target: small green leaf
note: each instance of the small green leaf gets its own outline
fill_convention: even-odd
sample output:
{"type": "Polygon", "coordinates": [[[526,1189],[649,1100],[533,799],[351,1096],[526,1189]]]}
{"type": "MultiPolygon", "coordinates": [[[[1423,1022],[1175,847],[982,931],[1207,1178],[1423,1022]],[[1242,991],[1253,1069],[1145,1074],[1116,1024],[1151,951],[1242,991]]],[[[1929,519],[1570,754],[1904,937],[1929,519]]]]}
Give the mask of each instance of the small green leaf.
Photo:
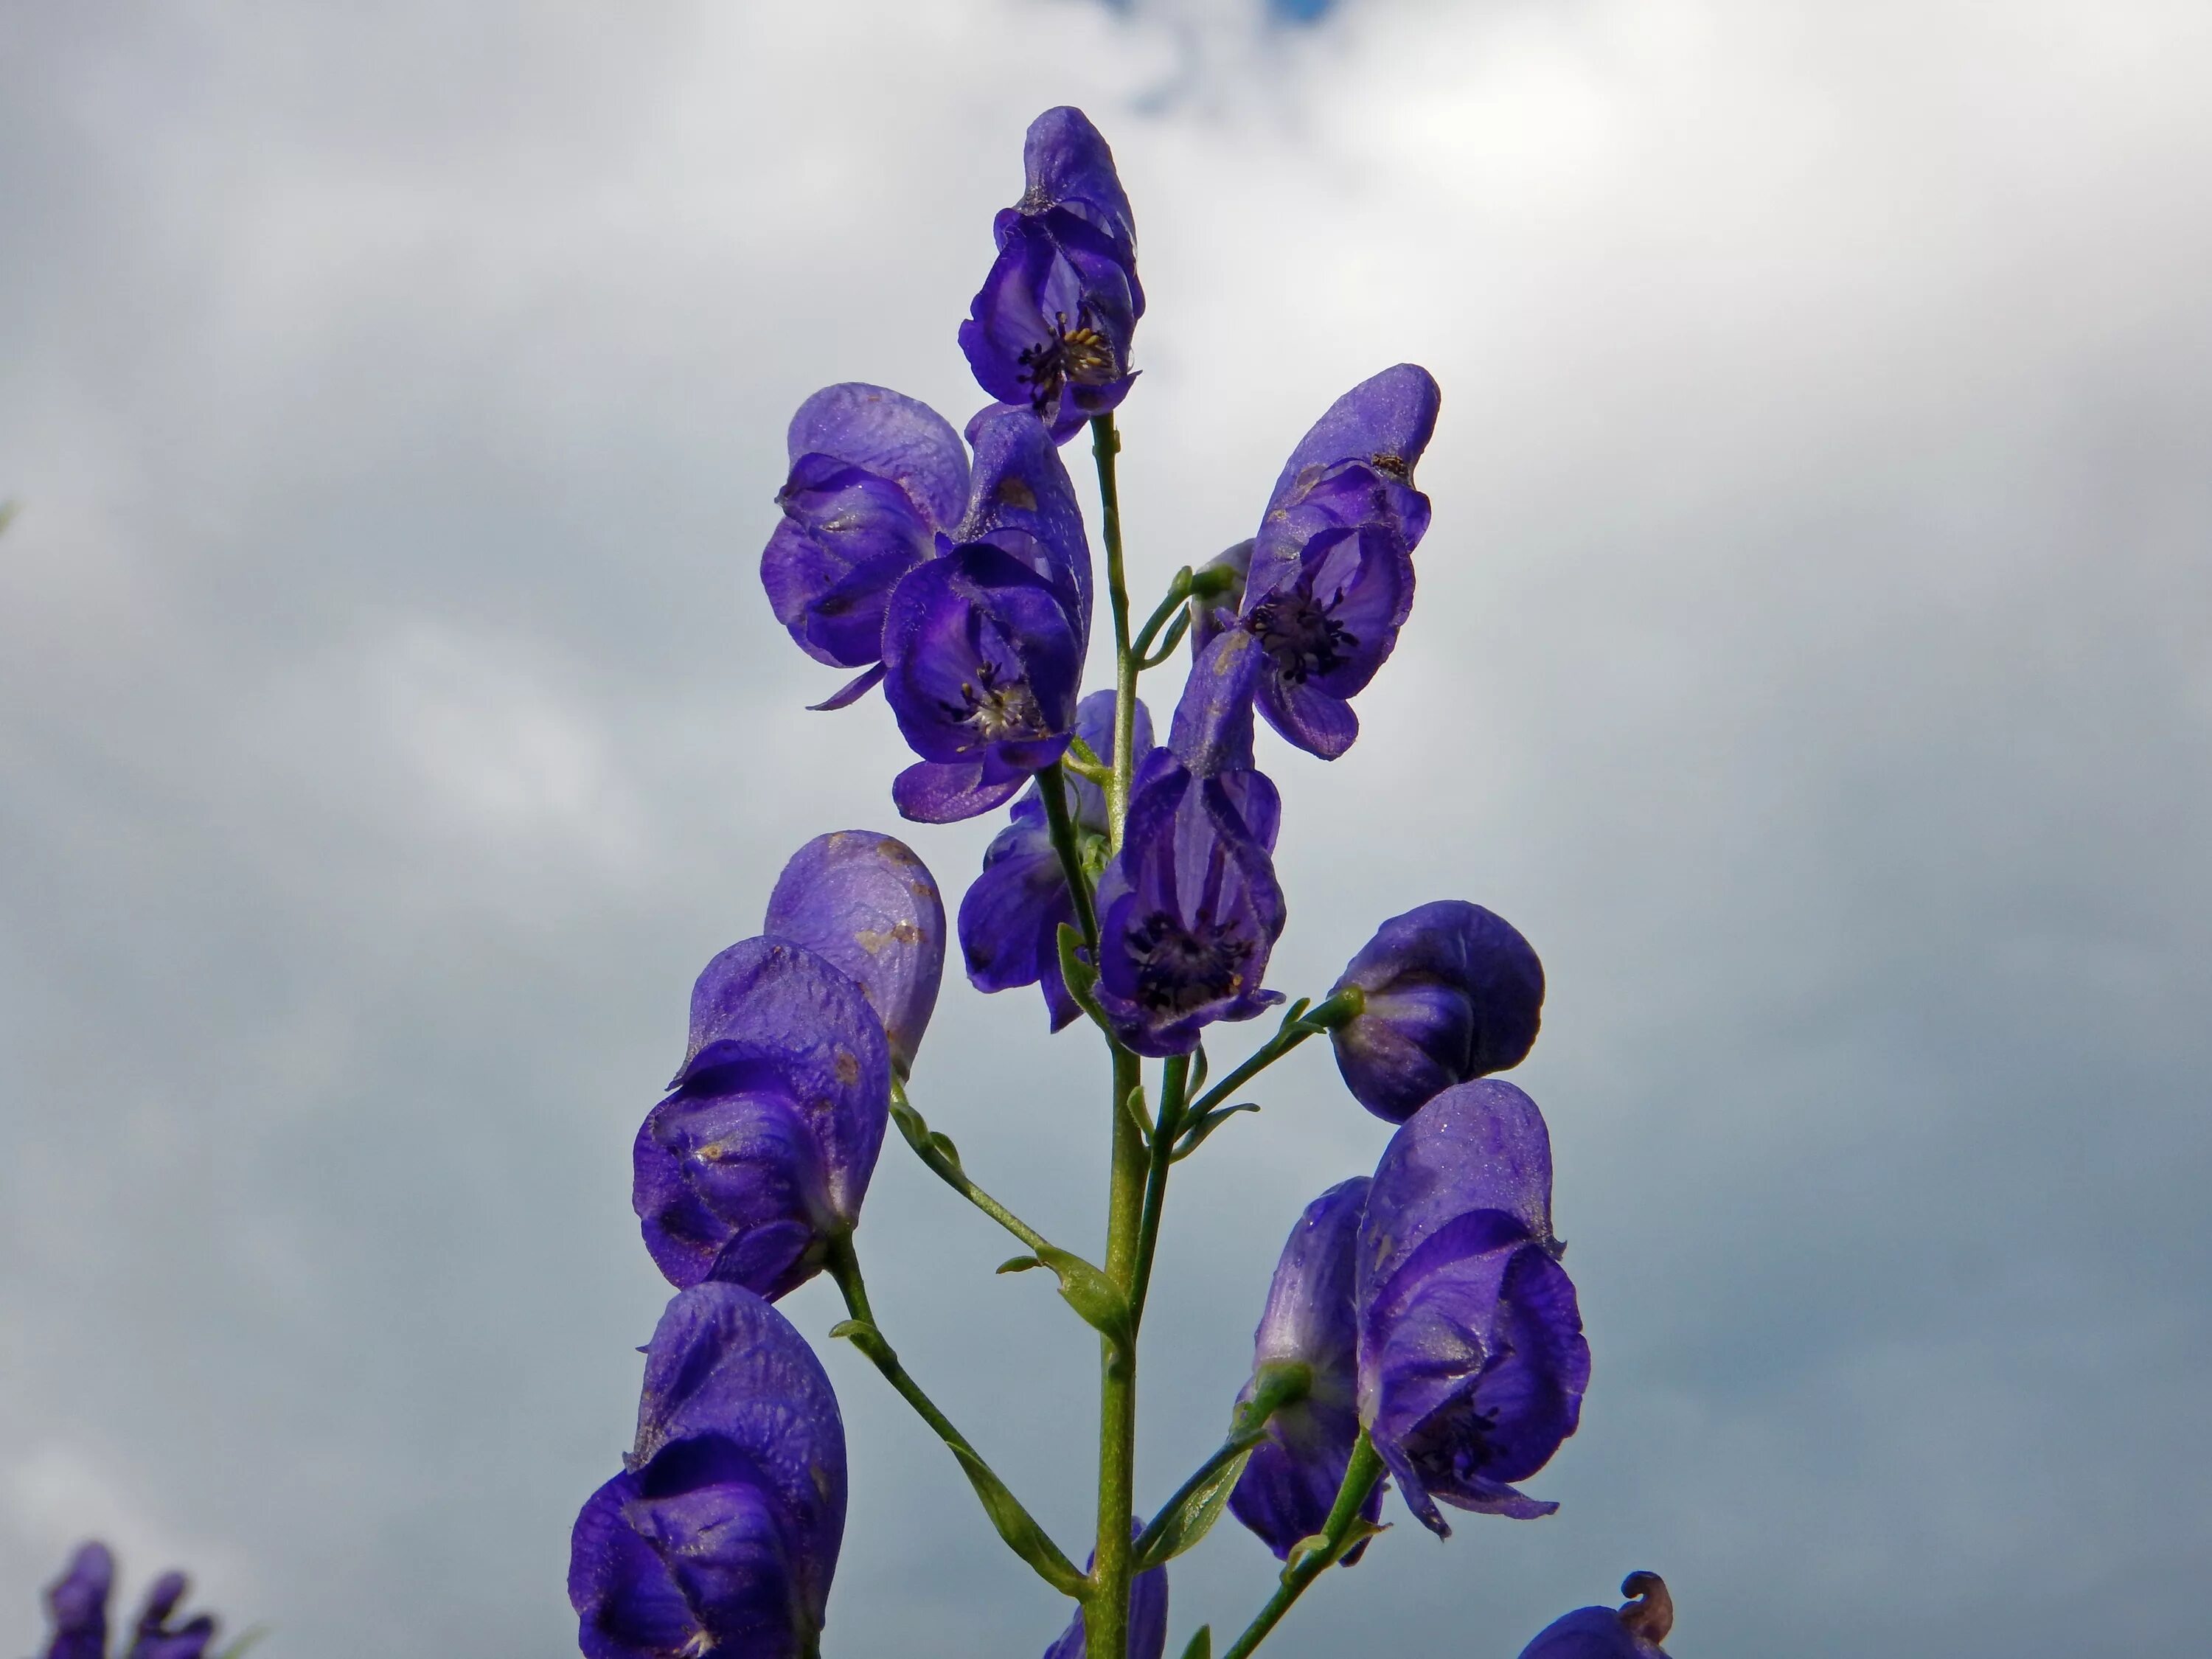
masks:
{"type": "Polygon", "coordinates": [[[1224,1122],[1235,1115],[1246,1112],[1257,1113],[1261,1109],[1255,1103],[1243,1103],[1214,1109],[1191,1122],[1182,1131],[1171,1157],[1178,1161],[1190,1155],[1224,1122]]]}
{"type": "Polygon", "coordinates": [[[1261,1366],[1254,1376],[1251,1397],[1238,1407],[1232,1417],[1231,1438],[1256,1439],[1275,1413],[1306,1399],[1310,1393],[1313,1381],[1312,1366],[1301,1361],[1271,1361],[1261,1366]]]}
{"type": "Polygon", "coordinates": [[[904,1137],[916,1152],[926,1152],[927,1139],[930,1131],[921,1115],[902,1099],[895,1097],[890,1106],[891,1118],[904,1137]]]}
{"type": "Polygon", "coordinates": [[[1388,1530],[1389,1527],[1355,1516],[1341,1539],[1333,1540],[1326,1532],[1308,1535],[1293,1545],[1279,1576],[1283,1583],[1290,1584],[1303,1572],[1309,1578],[1334,1564],[1361,1541],[1388,1530]]]}
{"type": "Polygon", "coordinates": [[[1140,1571],[1160,1566],[1196,1546],[1218,1521],[1251,1455],[1249,1449],[1224,1466],[1205,1483],[1189,1492],[1172,1514],[1164,1515],[1153,1523],[1158,1529],[1142,1559],[1133,1570],[1140,1571]]]}
{"type": "Polygon", "coordinates": [[[880,1366],[897,1364],[896,1353],[877,1327],[866,1320],[848,1319],[832,1327],[829,1333],[830,1339],[844,1339],[852,1341],[855,1348],[880,1366]]]}
{"type": "Polygon", "coordinates": [[[1043,1263],[1032,1255],[1020,1255],[1011,1258],[999,1265],[994,1271],[999,1274],[1022,1273],[1043,1267],[1043,1263]]]}
{"type": "Polygon", "coordinates": [[[1037,1259],[1058,1275],[1060,1295],[1085,1322],[1118,1345],[1127,1346],[1130,1322],[1127,1302],[1120,1287],[1100,1269],[1073,1253],[1048,1245],[1035,1253],[1037,1259]]]}
{"type": "Polygon", "coordinates": [[[1212,1659],[1210,1625],[1205,1625],[1199,1628],[1183,1650],[1182,1659],[1212,1659]]]}
{"type": "Polygon", "coordinates": [[[1153,1122],[1146,1103],[1144,1086],[1140,1081],[1124,1098],[1124,1106],[1132,1121],[1148,1146],[1152,1138],[1153,1122]]]}
{"type": "Polygon", "coordinates": [[[927,1147],[957,1170],[960,1168],[961,1161],[957,1147],[951,1139],[940,1132],[932,1132],[927,1136],[927,1147]]]}
{"type": "Polygon", "coordinates": [[[1079,1572],[979,1455],[963,1446],[948,1443],[998,1534],[1013,1552],[1065,1594],[1077,1595],[1085,1580],[1079,1572]]]}
{"type": "Polygon", "coordinates": [[[1079,930],[1072,924],[1061,922],[1057,930],[1057,948],[1066,987],[1079,1000],[1089,997],[1097,978],[1097,969],[1082,957],[1083,940],[1079,930]]]}

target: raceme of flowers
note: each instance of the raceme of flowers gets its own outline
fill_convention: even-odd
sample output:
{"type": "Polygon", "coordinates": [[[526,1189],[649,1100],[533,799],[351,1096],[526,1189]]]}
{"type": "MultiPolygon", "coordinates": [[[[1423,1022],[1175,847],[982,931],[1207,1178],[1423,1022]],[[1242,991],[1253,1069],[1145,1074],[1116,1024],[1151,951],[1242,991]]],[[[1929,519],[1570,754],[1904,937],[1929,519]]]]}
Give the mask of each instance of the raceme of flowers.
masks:
{"type": "Polygon", "coordinates": [[[1397,1127],[1373,1171],[1333,1186],[1299,1218],[1273,1279],[1223,1455],[1151,1522],[1107,1530],[1077,1569],[903,1370],[866,1301],[854,1235],[886,1127],[1018,1238],[1107,1344],[1133,1343],[1144,1271],[1060,1251],[983,1192],[904,1094],[938,991],[947,936],[939,886],[912,849],[884,834],[847,830],[810,842],[776,882],[762,930],[708,963],[695,988],[684,1064],[635,1139],[633,1195],[647,1250],[678,1292],[650,1345],[635,1446],[578,1519],[570,1589],[591,1659],[758,1659],[814,1652],[826,1620],[847,1480],[837,1404],[804,1340],[769,1304],[821,1271],[836,1279],[853,1317],[841,1327],[945,1439],[1008,1545],[1078,1604],[1048,1655],[1160,1656],[1167,1637],[1166,1562],[1225,1508],[1284,1560],[1291,1595],[1328,1564],[1360,1559],[1392,1482],[1424,1526],[1448,1533],[1441,1506],[1526,1519],[1556,1507],[1521,1490],[1577,1426],[1590,1359],[1552,1221],[1550,1139],[1535,1103],[1492,1074],[1518,1065],[1537,1037],[1545,981],[1535,951],[1502,917],[1457,899],[1426,903],[1383,923],[1319,1006],[1300,1001],[1240,1073],[1206,1096],[1206,1036],[1282,1004],[1266,976],[1289,906],[1273,860],[1283,810],[1255,749],[1261,721],[1310,757],[1339,758],[1358,738],[1354,699],[1386,664],[1410,615],[1431,505],[1414,481],[1440,406],[1434,379],[1409,363],[1382,370],[1337,398],[1291,451],[1246,541],[1179,577],[1136,640],[1121,580],[1112,413],[1132,392],[1133,332],[1144,310],[1133,216],[1105,140],[1078,110],[1058,108],[1030,127],[1023,195],[994,225],[996,254],[957,338],[988,401],[962,426],[893,389],[846,382],[807,398],[791,422],[781,513],[760,561],[770,609],[806,655],[854,676],[816,707],[851,708],[878,689],[915,761],[889,783],[899,813],[925,824],[1008,811],[956,912],[959,962],[980,991],[1037,987],[1054,1031],[1089,1018],[1108,1037],[1119,1081],[1159,1060],[1159,1110],[1138,1130],[1156,1204],[1166,1171],[1242,1104],[1222,1096],[1301,1041],[1326,1030],[1352,1098],[1397,1127]],[[1101,480],[1109,565],[1103,584],[1060,446],[1089,426],[1101,480]],[[1188,641],[1188,668],[1163,743],[1135,684],[1188,641]],[[1104,586],[1115,629],[1115,683],[1086,694],[1081,680],[1104,586]]]}
{"type": "MultiPolygon", "coordinates": [[[[1272,1033],[1212,1083],[1206,1042],[1285,1003],[1266,979],[1289,905],[1273,861],[1283,805],[1255,744],[1261,722],[1304,756],[1334,762],[1358,739],[1357,696],[1386,665],[1410,617],[1431,507],[1415,480],[1440,408],[1435,380],[1411,363],[1382,369],[1337,397],[1295,445],[1238,545],[1179,571],[1151,620],[1133,625],[1120,541],[1115,412],[1133,392],[1134,330],[1145,310],[1133,216],[1107,143],[1080,111],[1057,107],[1029,129],[1022,195],[992,226],[995,252],[957,339],[988,401],[961,426],[901,392],[858,381],[824,387],[799,406],[760,575],[773,613],[805,655],[847,676],[816,708],[861,707],[878,689],[915,760],[887,783],[900,815],[925,825],[1007,813],[955,913],[960,965],[983,993],[1037,988],[1053,1030],[1090,1023],[1109,1048],[1114,1140],[1106,1253],[1096,1264],[1056,1245],[987,1191],[907,1096],[939,992],[948,937],[939,884],[912,848],[873,830],[832,832],[799,848],[771,889],[760,931],[716,955],[696,978],[682,1061],[634,1139],[631,1192],[646,1250],[676,1291],[647,1344],[635,1439],[574,1522],[568,1589],[587,1659],[798,1659],[820,1650],[844,1527],[848,1472],[839,1403],[808,1341],[773,1304],[818,1273],[836,1282],[851,1317],[837,1326],[945,1446],[1009,1549],[1076,1605],[1048,1659],[1161,1659],[1168,1636],[1167,1565],[1228,1512],[1283,1561],[1278,1589],[1222,1658],[1245,1659],[1327,1567],[1357,1564],[1373,1541],[1390,1484],[1423,1527],[1446,1536],[1445,1509],[1527,1520],[1557,1506],[1523,1490],[1578,1425],[1591,1358],[1553,1225],[1551,1136],[1535,1102],[1504,1079],[1537,1039],[1546,982],[1535,951],[1503,917],[1462,899],[1428,902],[1382,922],[1322,1000],[1289,1003],[1272,1033]],[[892,1127],[927,1167],[1024,1246],[1005,1271],[1045,1268],[1102,1346],[1099,1529],[1080,1568],[904,1368],[867,1298],[855,1237],[878,1155],[892,1127]],[[1395,1128],[1376,1164],[1316,1197],[1284,1245],[1221,1449],[1147,1519],[1133,1501],[1134,1352],[1170,1172],[1250,1103],[1238,1096],[1270,1064],[1325,1032],[1350,1097],[1395,1128]],[[1102,507],[1103,579],[1061,446],[1088,427],[1102,507]],[[1137,689],[1188,646],[1164,741],[1137,689]],[[1113,633],[1111,684],[1084,691],[1094,623],[1113,633]]],[[[1656,1655],[1673,1616],[1662,1584],[1637,1574],[1627,1609],[1582,1608],[1540,1635],[1523,1659],[1656,1655]]],[[[104,1659],[106,1554],[90,1546],[53,1592],[56,1659],[104,1659]]],[[[209,1622],[166,1630],[182,1581],[163,1580],[131,1659],[202,1659],[209,1622]]],[[[1205,1629],[1182,1651],[1211,1659],[1205,1629]]]]}

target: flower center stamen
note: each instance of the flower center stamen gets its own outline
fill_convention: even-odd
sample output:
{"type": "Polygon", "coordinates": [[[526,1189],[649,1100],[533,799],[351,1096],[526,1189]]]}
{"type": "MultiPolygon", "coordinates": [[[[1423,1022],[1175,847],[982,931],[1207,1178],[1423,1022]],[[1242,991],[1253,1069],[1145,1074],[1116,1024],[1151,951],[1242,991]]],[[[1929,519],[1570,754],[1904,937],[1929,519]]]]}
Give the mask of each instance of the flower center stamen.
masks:
{"type": "Polygon", "coordinates": [[[1167,910],[1151,913],[1128,936],[1128,951],[1136,968],[1135,1000],[1153,1012],[1179,1014],[1235,994],[1243,986],[1252,943],[1230,935],[1223,929],[1201,924],[1195,932],[1167,910]]]}
{"type": "Polygon", "coordinates": [[[1246,620],[1245,627],[1257,637],[1280,678],[1294,685],[1313,676],[1329,672],[1346,661],[1358,638],[1334,618],[1328,607],[1316,599],[1303,578],[1297,585],[1261,602],[1246,620]]]}
{"type": "Polygon", "coordinates": [[[1042,412],[1056,406],[1063,386],[1069,381],[1079,386],[1101,386],[1115,379],[1116,366],[1111,343],[1101,331],[1079,319],[1072,328],[1066,313],[1055,314],[1054,338],[1023,349],[1016,358],[1032,388],[1032,404],[1042,412]]]}
{"type": "Polygon", "coordinates": [[[961,684],[962,705],[947,708],[957,722],[971,727],[983,741],[995,742],[1034,737],[1044,732],[1045,725],[1041,708],[1025,681],[1018,677],[1000,684],[998,666],[987,661],[978,666],[975,680],[961,684]]]}

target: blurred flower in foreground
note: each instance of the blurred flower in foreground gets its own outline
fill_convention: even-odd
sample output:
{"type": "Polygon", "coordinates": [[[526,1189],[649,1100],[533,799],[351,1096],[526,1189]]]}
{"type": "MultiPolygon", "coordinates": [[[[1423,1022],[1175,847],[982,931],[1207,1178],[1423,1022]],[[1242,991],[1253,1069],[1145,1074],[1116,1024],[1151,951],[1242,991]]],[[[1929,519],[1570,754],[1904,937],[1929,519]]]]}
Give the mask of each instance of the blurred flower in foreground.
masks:
{"type": "MultiPolygon", "coordinates": [[[[65,1571],[46,1592],[53,1630],[44,1659],[107,1659],[107,1606],[115,1577],[112,1557],[105,1545],[93,1540],[80,1547],[65,1571]]],[[[204,1659],[217,1632],[214,1616],[202,1613],[173,1627],[169,1620],[189,1589],[187,1578],[173,1571],[160,1577],[149,1589],[123,1659],[204,1659]]],[[[242,1650],[242,1642],[230,1650],[234,1654],[242,1650]]]]}
{"type": "Polygon", "coordinates": [[[1622,1583],[1621,1594],[1632,1599],[1618,1609],[1595,1605],[1573,1611],[1546,1628],[1523,1649],[1519,1659],[1666,1659],[1662,1644],[1672,1629],[1673,1601],[1663,1580],[1656,1573],[1640,1571],[1630,1574],[1622,1583]]]}

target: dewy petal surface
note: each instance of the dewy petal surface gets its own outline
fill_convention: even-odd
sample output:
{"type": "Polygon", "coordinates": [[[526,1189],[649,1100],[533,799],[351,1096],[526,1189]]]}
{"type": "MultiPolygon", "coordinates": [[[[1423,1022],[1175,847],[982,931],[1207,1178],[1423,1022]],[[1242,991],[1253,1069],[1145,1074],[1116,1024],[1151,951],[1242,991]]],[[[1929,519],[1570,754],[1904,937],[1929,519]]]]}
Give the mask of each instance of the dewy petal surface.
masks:
{"type": "Polygon", "coordinates": [[[780,1068],[816,1133],[836,1212],[848,1223],[854,1221],[888,1122],[890,1058],[881,1024],[854,981],[814,952],[781,940],[753,938],[732,946],[712,960],[694,987],[690,1045],[677,1085],[702,1072],[739,1063],[768,1062],[780,1068]]]}
{"type": "Polygon", "coordinates": [[[890,389],[862,383],[843,383],[824,388],[810,398],[795,414],[787,432],[787,454],[793,464],[809,453],[822,453],[899,484],[933,527],[949,527],[960,515],[968,494],[969,458],[951,425],[927,404],[890,389]]]}
{"type": "Polygon", "coordinates": [[[804,945],[853,978],[882,1021],[894,1065],[902,1073],[910,1069],[939,995],[946,940],[945,910],[937,884],[920,856],[896,838],[870,830],[845,830],[818,836],[798,851],[783,868],[769,902],[763,933],[804,945]]]}
{"type": "MultiPolygon", "coordinates": [[[[1293,1363],[1307,1367],[1312,1378],[1306,1398],[1276,1413],[1228,1501],[1231,1512],[1283,1559],[1298,1540],[1322,1530],[1343,1477],[1358,1429],[1357,1409],[1356,1243],[1369,1180],[1359,1176],[1331,1188],[1308,1206],[1285,1244],[1255,1336],[1254,1376],[1238,1395],[1239,1404],[1250,1399],[1263,1366],[1293,1363]]],[[[1370,1521],[1379,1516],[1382,1492],[1378,1482],[1361,1511],[1370,1521]]],[[[1364,1542],[1344,1558],[1348,1566],[1364,1553],[1364,1542]]]]}
{"type": "Polygon", "coordinates": [[[1427,903],[1385,921],[1344,970],[1331,994],[1357,985],[1366,999],[1361,1013],[1331,1032],[1340,1072],[1356,1100],[1379,1116],[1401,1123],[1446,1087],[1517,1066],[1530,1050],[1539,1031],[1545,986],[1540,962],[1524,938],[1500,916],[1463,900],[1427,903]]]}
{"type": "Polygon", "coordinates": [[[711,1283],[684,1291],[671,1302],[648,1346],[637,1439],[624,1471],[586,1502],[573,1534],[569,1589],[589,1659],[795,1659],[821,1631],[844,1523],[847,1462],[841,1417],[825,1374],[799,1334],[763,1300],[737,1285],[711,1283]]]}
{"type": "Polygon", "coordinates": [[[1572,1285],[1556,1261],[1559,1248],[1551,1233],[1549,1136],[1534,1102],[1510,1085],[1484,1079],[1443,1091],[1398,1130],[1379,1164],[1367,1200],[1358,1246],[1359,1415],[1414,1514],[1439,1535],[1448,1533],[1436,1502],[1525,1519],[1556,1507],[1524,1496],[1509,1483],[1537,1472],[1576,1426],[1590,1366],[1572,1285]]]}

